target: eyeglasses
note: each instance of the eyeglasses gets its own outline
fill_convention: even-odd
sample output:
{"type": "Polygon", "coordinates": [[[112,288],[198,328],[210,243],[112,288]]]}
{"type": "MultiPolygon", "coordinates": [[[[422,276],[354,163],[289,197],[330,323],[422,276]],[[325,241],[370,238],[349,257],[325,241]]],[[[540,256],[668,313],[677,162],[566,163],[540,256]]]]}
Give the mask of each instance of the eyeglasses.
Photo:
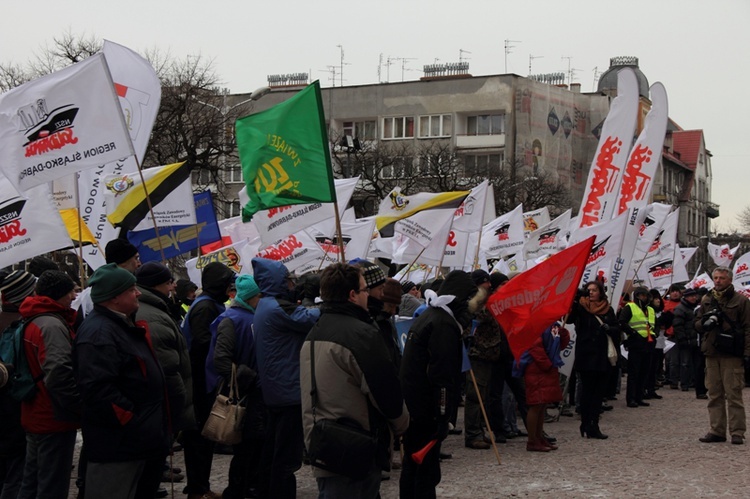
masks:
{"type": "Polygon", "coordinates": [[[359,293],[368,293],[369,295],[370,288],[368,287],[364,287],[366,288],[359,289],[358,292],[359,293]]]}

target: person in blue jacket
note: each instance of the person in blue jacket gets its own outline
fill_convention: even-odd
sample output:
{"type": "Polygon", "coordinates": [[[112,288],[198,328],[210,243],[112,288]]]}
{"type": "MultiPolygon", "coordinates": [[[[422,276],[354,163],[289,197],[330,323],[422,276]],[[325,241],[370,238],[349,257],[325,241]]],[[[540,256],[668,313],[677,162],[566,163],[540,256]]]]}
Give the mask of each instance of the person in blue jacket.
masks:
{"type": "Polygon", "coordinates": [[[252,262],[254,276],[262,295],[255,312],[254,323],[256,357],[263,398],[268,410],[268,422],[262,462],[269,467],[268,472],[262,475],[268,480],[269,497],[282,499],[296,497],[296,480],[294,474],[302,466],[303,438],[300,381],[300,351],[306,337],[320,316],[320,309],[310,309],[298,304],[293,296],[294,282],[287,268],[280,262],[255,257],[252,262]]]}

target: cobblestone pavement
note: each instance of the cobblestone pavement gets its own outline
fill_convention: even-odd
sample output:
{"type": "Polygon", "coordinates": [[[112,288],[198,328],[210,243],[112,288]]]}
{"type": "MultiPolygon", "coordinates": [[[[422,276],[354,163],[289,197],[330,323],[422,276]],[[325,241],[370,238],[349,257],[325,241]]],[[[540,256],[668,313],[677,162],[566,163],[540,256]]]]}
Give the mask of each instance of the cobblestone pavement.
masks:
{"type": "MultiPolygon", "coordinates": [[[[499,466],[493,451],[466,449],[462,436],[450,436],[444,444],[444,450],[453,454],[453,458],[442,463],[442,480],[437,490],[438,497],[468,498],[539,497],[575,498],[584,497],[750,497],[750,442],[740,446],[727,443],[704,444],[697,440],[708,431],[708,418],[705,400],[697,400],[693,391],[685,392],[664,387],[658,391],[664,398],[660,400],[650,400],[651,407],[626,408],[623,396],[612,402],[614,409],[603,414],[600,426],[610,439],[598,440],[581,438],[578,431],[580,420],[576,417],[562,416],[559,422],[545,423],[545,430],[558,439],[559,450],[548,453],[530,453],[525,450],[525,439],[517,438],[497,446],[503,463],[499,466]]],[[[317,498],[317,488],[309,467],[303,467],[297,474],[299,499],[317,498]]],[[[215,491],[223,491],[231,456],[215,455],[211,483],[215,491]]],[[[384,499],[397,498],[399,471],[392,471],[390,480],[382,482],[381,495],[384,499]]],[[[745,407],[750,407],[750,390],[744,390],[745,407]]],[[[176,497],[185,497],[181,492],[183,484],[175,484],[176,497]]],[[[175,455],[175,463],[183,467],[181,451],[175,455]]]]}

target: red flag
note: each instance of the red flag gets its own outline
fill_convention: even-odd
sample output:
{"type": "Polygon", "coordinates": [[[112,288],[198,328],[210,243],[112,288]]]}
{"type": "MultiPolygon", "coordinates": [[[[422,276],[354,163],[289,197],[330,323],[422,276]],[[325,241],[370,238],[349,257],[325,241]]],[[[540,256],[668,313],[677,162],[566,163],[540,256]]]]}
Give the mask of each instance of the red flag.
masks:
{"type": "Polygon", "coordinates": [[[488,308],[505,332],[514,357],[518,359],[523,352],[528,349],[547,327],[568,312],[575,295],[595,237],[593,236],[553,256],[536,266],[514,278],[490,297],[487,304],[488,308]]]}

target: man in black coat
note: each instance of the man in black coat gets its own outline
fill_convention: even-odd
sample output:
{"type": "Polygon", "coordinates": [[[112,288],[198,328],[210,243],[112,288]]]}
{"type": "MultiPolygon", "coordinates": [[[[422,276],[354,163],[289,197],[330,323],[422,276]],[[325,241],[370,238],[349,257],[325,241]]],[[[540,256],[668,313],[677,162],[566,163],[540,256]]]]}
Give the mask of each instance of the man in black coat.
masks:
{"type": "Polygon", "coordinates": [[[405,454],[400,482],[400,495],[402,499],[417,497],[435,497],[435,489],[441,478],[439,459],[440,443],[447,437],[450,414],[457,399],[456,394],[460,387],[458,381],[462,364],[462,330],[471,323],[472,315],[482,305],[470,299],[477,293],[477,288],[469,275],[462,271],[454,271],[448,274],[437,295],[428,299],[429,306],[416,320],[409,332],[404,350],[400,373],[402,388],[411,419],[409,428],[404,436],[405,454]],[[424,448],[432,439],[437,442],[425,456],[422,464],[416,464],[411,455],[424,448]]]}

